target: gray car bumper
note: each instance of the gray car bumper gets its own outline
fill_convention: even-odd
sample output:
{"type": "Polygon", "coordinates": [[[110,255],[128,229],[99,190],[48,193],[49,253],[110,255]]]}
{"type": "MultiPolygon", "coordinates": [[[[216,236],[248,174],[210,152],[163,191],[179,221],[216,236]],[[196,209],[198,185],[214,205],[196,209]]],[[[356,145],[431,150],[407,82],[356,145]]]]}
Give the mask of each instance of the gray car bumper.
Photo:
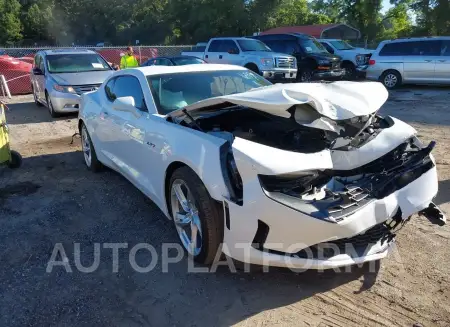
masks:
{"type": "Polygon", "coordinates": [[[50,94],[50,96],[54,111],[60,113],[67,113],[76,112],[79,110],[79,106],[81,97],[76,94],[53,91],[50,94]]]}

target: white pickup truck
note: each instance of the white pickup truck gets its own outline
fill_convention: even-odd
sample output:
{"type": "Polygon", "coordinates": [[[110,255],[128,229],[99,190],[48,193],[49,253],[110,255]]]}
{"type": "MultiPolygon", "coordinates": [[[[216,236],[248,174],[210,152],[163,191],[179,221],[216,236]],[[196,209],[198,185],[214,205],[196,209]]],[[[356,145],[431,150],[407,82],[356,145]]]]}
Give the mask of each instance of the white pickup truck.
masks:
{"type": "Polygon", "coordinates": [[[194,56],[202,59],[209,63],[227,64],[243,66],[261,75],[269,80],[278,81],[294,81],[297,76],[297,65],[295,57],[285,54],[274,52],[261,41],[249,38],[242,37],[214,38],[209,40],[204,51],[199,52],[199,46],[192,50],[182,52],[181,55],[190,56],[194,56]]]}
{"type": "Polygon", "coordinates": [[[372,50],[361,48],[356,48],[347,43],[346,41],[338,39],[319,39],[319,42],[325,47],[328,52],[335,54],[341,57],[343,61],[342,64],[342,68],[346,70],[345,77],[349,79],[355,78],[358,75],[365,75],[365,70],[362,68],[367,65],[372,52],[372,50]]]}

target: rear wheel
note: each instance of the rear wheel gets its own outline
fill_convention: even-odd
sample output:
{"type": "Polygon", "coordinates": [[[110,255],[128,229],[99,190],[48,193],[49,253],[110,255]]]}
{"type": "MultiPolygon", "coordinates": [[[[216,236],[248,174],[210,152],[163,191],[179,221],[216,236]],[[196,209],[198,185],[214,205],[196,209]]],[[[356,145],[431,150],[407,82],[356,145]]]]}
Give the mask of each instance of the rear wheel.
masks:
{"type": "Polygon", "coordinates": [[[56,112],[55,111],[50,97],[46,91],[46,100],[48,109],[51,116],[51,117],[55,118],[59,117],[59,114],[56,112]]]}
{"type": "Polygon", "coordinates": [[[169,204],[176,231],[183,246],[188,253],[193,257],[196,262],[207,265],[212,264],[216,256],[221,249],[221,244],[223,240],[223,218],[221,214],[221,208],[219,204],[211,198],[206,188],[198,176],[189,167],[181,167],[175,171],[171,177],[170,182],[169,204]]]}
{"type": "Polygon", "coordinates": [[[394,89],[398,87],[402,84],[402,80],[401,76],[399,72],[394,70],[389,70],[385,72],[384,72],[381,77],[381,81],[383,84],[387,89],[394,89]]]}

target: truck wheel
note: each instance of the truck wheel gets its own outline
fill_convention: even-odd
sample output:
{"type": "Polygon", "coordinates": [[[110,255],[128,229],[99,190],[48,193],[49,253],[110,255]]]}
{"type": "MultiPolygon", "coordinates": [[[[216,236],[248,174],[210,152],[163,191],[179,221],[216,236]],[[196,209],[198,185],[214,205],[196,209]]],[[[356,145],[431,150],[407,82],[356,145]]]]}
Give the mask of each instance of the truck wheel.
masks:
{"type": "Polygon", "coordinates": [[[300,82],[311,82],[312,80],[313,75],[313,71],[311,69],[305,68],[307,69],[302,70],[299,75],[298,78],[300,82]]]}
{"type": "Polygon", "coordinates": [[[349,62],[347,62],[343,64],[342,67],[345,71],[344,79],[348,80],[352,80],[355,79],[356,75],[356,69],[354,64],[349,62]]]}

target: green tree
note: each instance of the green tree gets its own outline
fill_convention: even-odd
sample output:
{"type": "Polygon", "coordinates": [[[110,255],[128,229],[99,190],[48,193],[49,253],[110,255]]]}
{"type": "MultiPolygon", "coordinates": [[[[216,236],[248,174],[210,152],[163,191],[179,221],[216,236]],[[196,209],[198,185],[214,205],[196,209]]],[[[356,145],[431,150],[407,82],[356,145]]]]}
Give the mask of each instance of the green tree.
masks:
{"type": "Polygon", "coordinates": [[[0,44],[4,44],[11,43],[18,41],[22,39],[22,35],[21,33],[22,29],[22,25],[20,19],[20,13],[21,7],[20,3],[16,0],[0,0],[0,44]]]}

